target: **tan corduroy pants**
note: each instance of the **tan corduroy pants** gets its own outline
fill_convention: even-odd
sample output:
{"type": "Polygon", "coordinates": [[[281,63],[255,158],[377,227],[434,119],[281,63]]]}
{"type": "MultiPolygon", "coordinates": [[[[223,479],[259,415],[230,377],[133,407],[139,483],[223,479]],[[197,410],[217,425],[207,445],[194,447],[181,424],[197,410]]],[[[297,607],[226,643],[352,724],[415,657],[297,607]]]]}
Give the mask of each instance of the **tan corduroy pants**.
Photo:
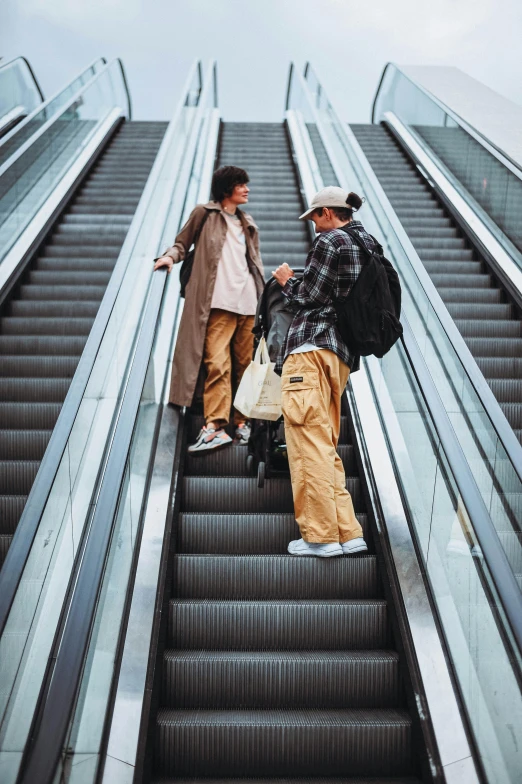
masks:
{"type": "MultiPolygon", "coordinates": [[[[212,309],[208,320],[204,348],[204,363],[206,371],[204,390],[204,414],[206,423],[214,421],[224,426],[229,422],[232,400],[232,370],[234,370],[235,381],[238,386],[245,370],[252,361],[254,316],[245,316],[218,309],[212,309]]],[[[233,418],[236,424],[245,421],[245,416],[235,409],[233,418]]]]}
{"type": "Polygon", "coordinates": [[[336,451],[340,431],[341,401],[349,375],[349,368],[331,350],[317,350],[288,356],[283,366],[282,381],[282,403],[295,513],[302,537],[306,541],[313,543],[345,542],[363,535],[361,526],[356,519],[351,495],[347,490],[343,463],[336,451]]]}

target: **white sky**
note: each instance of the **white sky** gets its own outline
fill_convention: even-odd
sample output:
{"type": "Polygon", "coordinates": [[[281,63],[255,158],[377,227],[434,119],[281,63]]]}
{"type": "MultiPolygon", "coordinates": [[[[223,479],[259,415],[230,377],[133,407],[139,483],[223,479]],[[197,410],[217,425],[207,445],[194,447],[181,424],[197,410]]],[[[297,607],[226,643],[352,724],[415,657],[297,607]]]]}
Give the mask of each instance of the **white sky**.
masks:
{"type": "Polygon", "coordinates": [[[403,64],[438,64],[455,65],[512,100],[522,104],[522,58],[519,50],[522,31],[522,0],[329,0],[138,0],[0,0],[0,54],[7,58],[21,53],[29,58],[48,97],[97,56],[122,57],[127,70],[136,119],[168,119],[179,98],[190,64],[197,57],[218,59],[220,106],[224,120],[282,120],[288,64],[294,59],[300,66],[309,58],[334,103],[348,122],[368,122],[371,103],[382,69],[388,60],[403,64]]]}

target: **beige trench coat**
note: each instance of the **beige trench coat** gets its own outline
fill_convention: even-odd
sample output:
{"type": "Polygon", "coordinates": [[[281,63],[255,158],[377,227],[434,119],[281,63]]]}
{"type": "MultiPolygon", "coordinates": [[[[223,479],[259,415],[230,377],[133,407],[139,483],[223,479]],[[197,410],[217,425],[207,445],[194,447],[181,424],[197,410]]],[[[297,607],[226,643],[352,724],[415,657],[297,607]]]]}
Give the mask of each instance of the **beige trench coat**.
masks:
{"type": "MultiPolygon", "coordinates": [[[[221,204],[212,201],[204,205],[197,205],[176,238],[174,245],[168,248],[163,255],[168,255],[177,263],[182,261],[191,247],[205,216],[205,210],[209,213],[197,242],[192,273],[186,288],[184,306],[174,355],[169,402],[181,406],[191,406],[202,361],[207,324],[210,312],[218,265],[227,232],[226,220],[221,213],[221,204]]],[[[260,254],[258,229],[252,218],[238,209],[237,214],[244,228],[249,265],[254,275],[258,297],[264,286],[264,273],[260,254]]]]}

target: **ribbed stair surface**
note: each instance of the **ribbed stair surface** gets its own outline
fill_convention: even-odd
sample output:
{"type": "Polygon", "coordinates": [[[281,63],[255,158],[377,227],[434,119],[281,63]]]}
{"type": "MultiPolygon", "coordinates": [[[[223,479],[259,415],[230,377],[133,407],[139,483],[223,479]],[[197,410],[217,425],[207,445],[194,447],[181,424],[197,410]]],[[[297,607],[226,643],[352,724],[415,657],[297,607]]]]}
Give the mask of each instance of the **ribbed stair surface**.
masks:
{"type": "MultiPolygon", "coordinates": [[[[372,542],[347,416],[343,416],[339,449],[357,515],[369,543],[369,554],[329,559],[291,557],[286,550],[289,541],[300,536],[294,516],[289,473],[268,477],[262,490],[246,470],[247,448],[234,444],[214,454],[195,457],[186,455],[177,523],[172,586],[161,689],[161,706],[156,719],[155,782],[204,782],[212,784],[327,782],[337,784],[416,782],[417,764],[411,741],[412,722],[405,706],[397,653],[393,649],[388,612],[372,542]]],[[[251,175],[252,213],[260,227],[262,253],[267,269],[283,260],[276,250],[280,246],[287,257],[302,243],[296,258],[302,266],[309,243],[304,230],[299,240],[299,224],[292,222],[303,209],[282,124],[226,124],[222,137],[220,162],[245,166],[251,175]],[[284,191],[284,213],[273,207],[284,191]]],[[[193,414],[186,423],[188,444],[194,440],[204,420],[193,414]]]]}
{"type": "MultiPolygon", "coordinates": [[[[470,246],[465,235],[454,220],[448,215],[414,165],[388,130],[383,125],[351,125],[352,130],[374,170],[425,267],[502,408],[516,435],[522,441],[520,426],[522,415],[522,385],[520,381],[520,368],[513,358],[522,358],[522,321],[504,291],[489,272],[487,265],[470,246]]],[[[478,176],[466,165],[466,176],[470,178],[468,186],[473,183],[479,188],[478,176]]],[[[434,139],[423,127],[422,132],[433,143],[439,129],[433,129],[434,139]]],[[[479,175],[481,189],[483,174],[479,175]]],[[[443,158],[450,153],[445,149],[443,158]]],[[[459,168],[465,168],[461,160],[459,168]]]]}
{"type": "Polygon", "coordinates": [[[166,123],[142,122],[125,122],[116,132],[28,270],[24,273],[21,284],[3,308],[0,321],[0,564],[5,556],[97,312],[166,128],[166,123]]]}

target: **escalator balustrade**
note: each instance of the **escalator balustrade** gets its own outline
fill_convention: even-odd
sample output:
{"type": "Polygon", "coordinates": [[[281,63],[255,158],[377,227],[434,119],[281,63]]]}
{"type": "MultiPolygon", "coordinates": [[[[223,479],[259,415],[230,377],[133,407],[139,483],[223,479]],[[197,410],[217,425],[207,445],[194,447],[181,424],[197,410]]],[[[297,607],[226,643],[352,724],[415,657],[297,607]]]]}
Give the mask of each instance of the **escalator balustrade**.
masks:
{"type": "Polygon", "coordinates": [[[4,559],[67,392],[166,128],[167,123],[145,122],[125,122],[119,127],[93,168],[2,309],[0,321],[0,563],[4,559]]]}

